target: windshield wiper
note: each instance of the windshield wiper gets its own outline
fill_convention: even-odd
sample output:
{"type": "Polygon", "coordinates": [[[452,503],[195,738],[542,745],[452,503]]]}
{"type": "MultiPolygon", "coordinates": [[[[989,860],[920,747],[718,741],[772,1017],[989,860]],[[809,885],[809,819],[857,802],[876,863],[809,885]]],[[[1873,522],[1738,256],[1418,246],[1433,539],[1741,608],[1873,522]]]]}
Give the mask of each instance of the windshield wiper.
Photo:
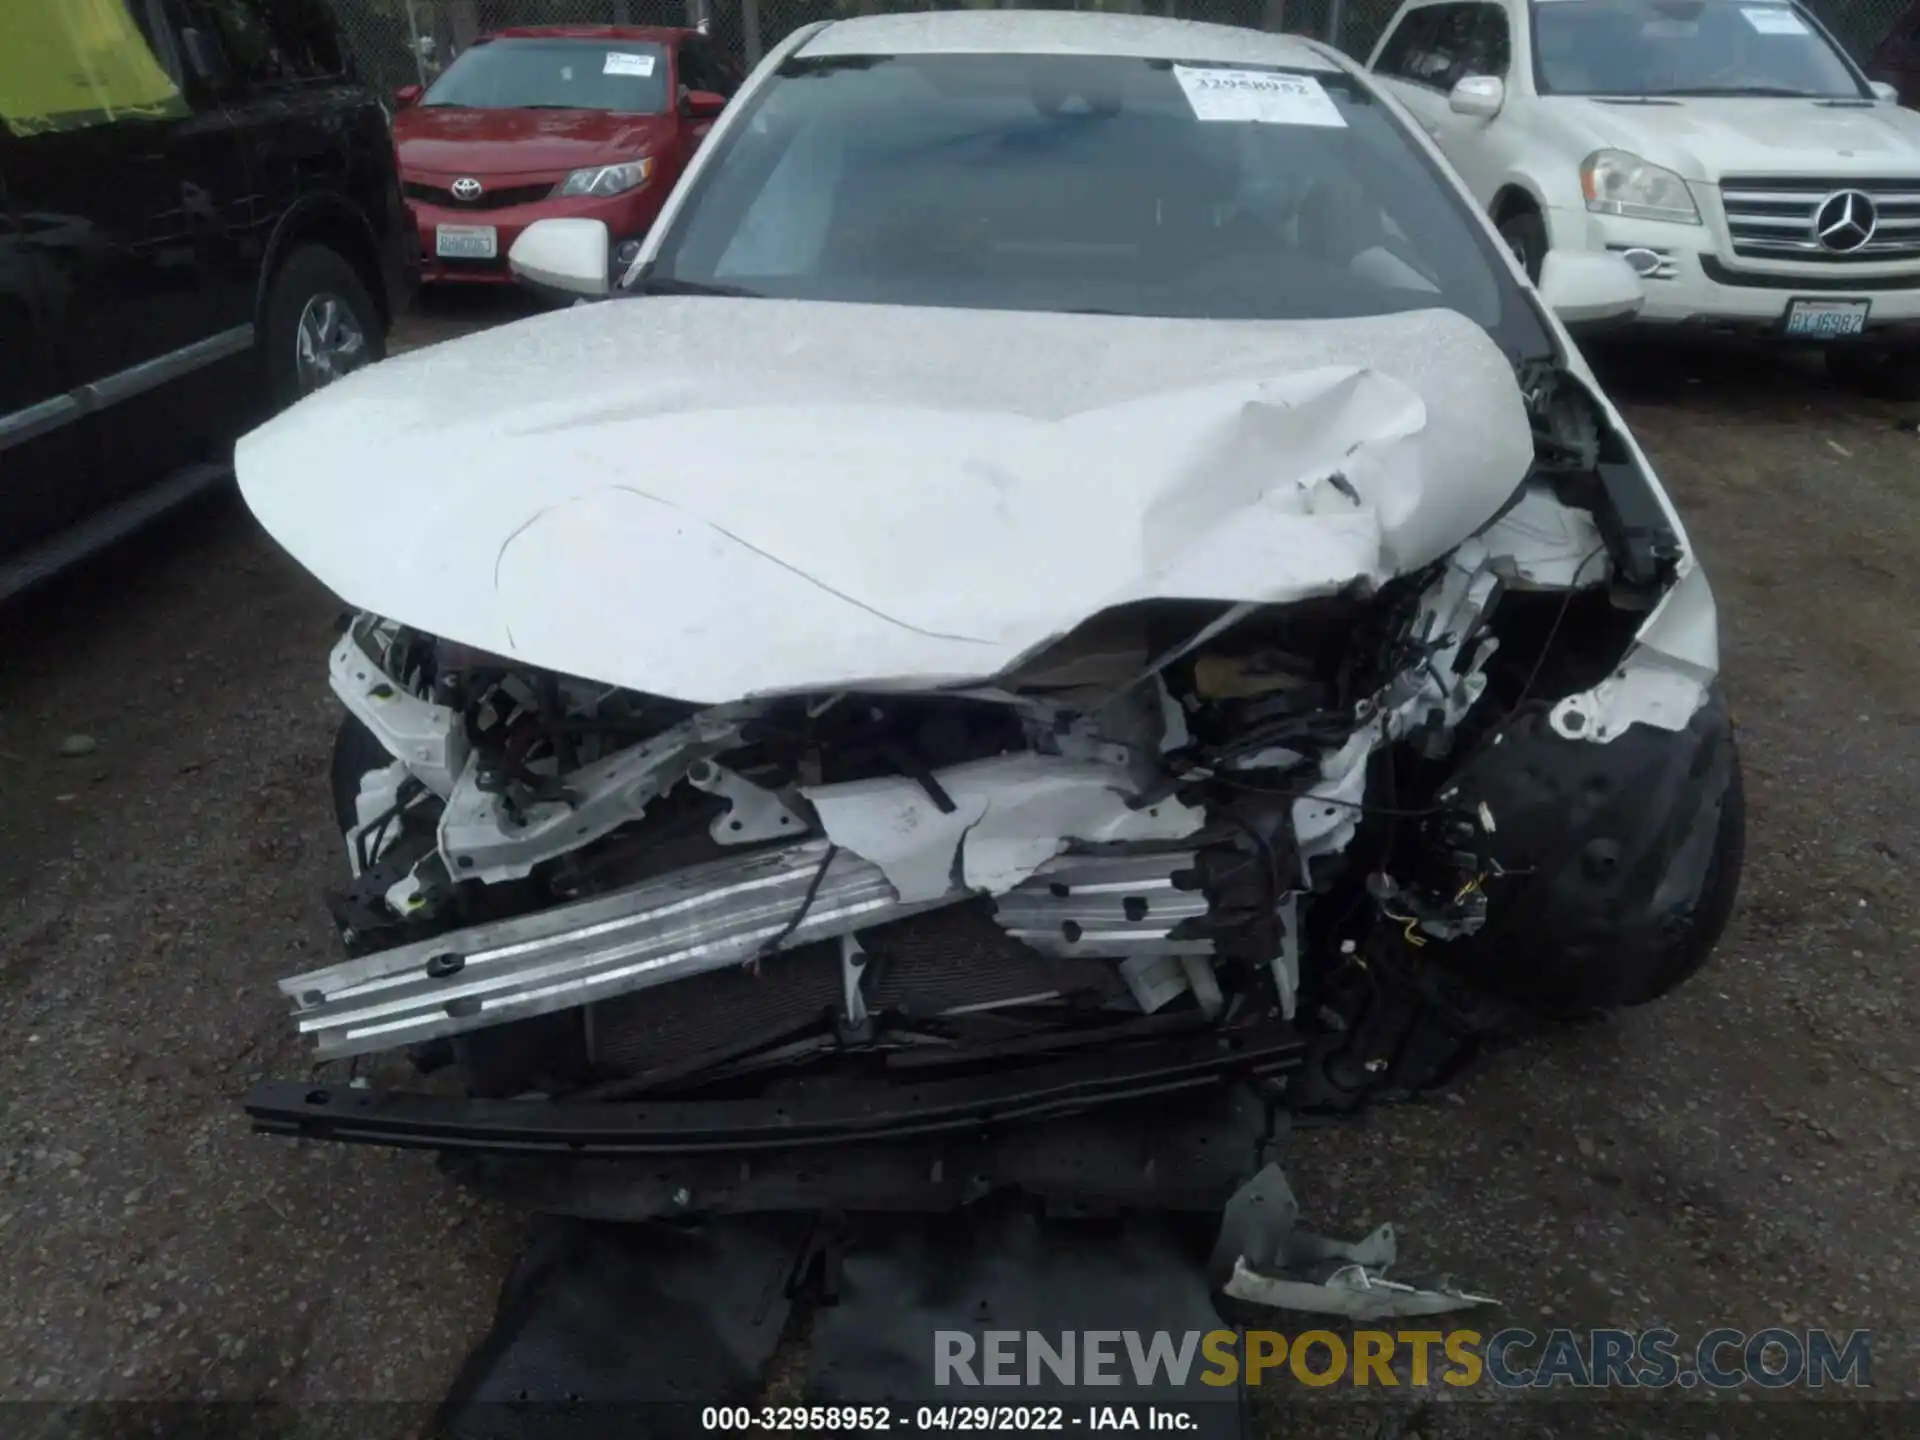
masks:
{"type": "Polygon", "coordinates": [[[646,277],[630,288],[629,293],[652,295],[680,295],[765,298],[761,292],[745,287],[665,277],[646,277]]]}

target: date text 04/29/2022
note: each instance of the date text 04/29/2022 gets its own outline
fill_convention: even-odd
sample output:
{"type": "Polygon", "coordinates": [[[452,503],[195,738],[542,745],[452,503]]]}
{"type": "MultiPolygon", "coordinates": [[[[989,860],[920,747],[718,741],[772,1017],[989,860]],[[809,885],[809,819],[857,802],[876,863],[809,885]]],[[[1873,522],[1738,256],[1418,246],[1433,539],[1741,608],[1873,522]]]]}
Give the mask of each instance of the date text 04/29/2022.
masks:
{"type": "Polygon", "coordinates": [[[1137,1431],[1177,1433],[1198,1429],[1200,1423],[1190,1407],[1175,1404],[999,1405],[942,1404],[899,1409],[884,1405],[842,1406],[707,1406],[702,1411],[702,1429],[714,1432],[741,1431],[955,1433],[990,1434],[1137,1431]]]}

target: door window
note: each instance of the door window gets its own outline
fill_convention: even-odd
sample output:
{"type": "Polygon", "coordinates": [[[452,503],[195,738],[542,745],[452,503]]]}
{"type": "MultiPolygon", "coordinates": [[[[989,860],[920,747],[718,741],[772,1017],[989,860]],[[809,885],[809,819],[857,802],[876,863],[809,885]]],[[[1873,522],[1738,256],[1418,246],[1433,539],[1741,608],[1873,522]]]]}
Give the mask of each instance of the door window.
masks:
{"type": "Polygon", "coordinates": [[[17,4],[9,8],[5,43],[0,45],[0,117],[15,136],[78,129],[132,119],[168,119],[186,115],[187,107],[179,89],[153,51],[124,0],[65,0],[59,4],[17,4]]]}
{"type": "Polygon", "coordinates": [[[212,34],[223,51],[236,86],[249,89],[271,88],[339,77],[345,69],[338,33],[326,0],[193,0],[191,11],[212,34]]]}
{"type": "Polygon", "coordinates": [[[1475,3],[1447,3],[1410,12],[1383,52],[1377,71],[1446,92],[1469,75],[1505,76],[1510,66],[1510,41],[1507,14],[1499,5],[1475,3]]]}
{"type": "Polygon", "coordinates": [[[1423,56],[1430,46],[1439,14],[1447,6],[1432,6],[1407,11],[1383,47],[1374,68],[1375,72],[1382,75],[1411,80],[1420,78],[1415,72],[1416,61],[1423,56]]]}
{"type": "Polygon", "coordinates": [[[679,85],[685,91],[703,91],[730,97],[733,90],[727,74],[704,45],[695,42],[682,45],[679,56],[679,85]]]}

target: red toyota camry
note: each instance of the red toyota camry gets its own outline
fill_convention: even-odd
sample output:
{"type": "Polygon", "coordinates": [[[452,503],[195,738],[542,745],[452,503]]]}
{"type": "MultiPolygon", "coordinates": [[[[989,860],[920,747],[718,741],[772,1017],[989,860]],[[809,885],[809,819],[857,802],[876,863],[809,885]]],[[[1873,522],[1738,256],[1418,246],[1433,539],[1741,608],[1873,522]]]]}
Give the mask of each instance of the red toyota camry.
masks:
{"type": "Polygon", "coordinates": [[[477,40],[426,89],[404,87],[394,127],[403,186],[419,232],[425,281],[507,282],[507,253],[521,230],[538,219],[572,215],[605,220],[613,240],[612,265],[630,255],[741,77],[705,36],[692,30],[620,26],[511,28],[477,40]]]}

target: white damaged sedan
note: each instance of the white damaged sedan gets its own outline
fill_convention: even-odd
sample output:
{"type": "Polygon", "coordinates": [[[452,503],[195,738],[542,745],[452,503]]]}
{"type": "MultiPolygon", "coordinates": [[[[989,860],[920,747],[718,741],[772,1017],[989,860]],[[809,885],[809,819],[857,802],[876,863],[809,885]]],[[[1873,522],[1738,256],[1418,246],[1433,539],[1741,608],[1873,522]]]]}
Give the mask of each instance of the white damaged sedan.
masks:
{"type": "MultiPolygon", "coordinates": [[[[594,222],[543,222],[515,247],[518,268],[547,287],[607,297],[385,362],[319,392],[241,443],[239,481],[260,523],[352,609],[330,663],[346,711],[332,774],[351,872],[331,900],[348,958],[280,983],[321,1061],[393,1051],[460,1075],[465,1093],[269,1081],[247,1100],[263,1129],[575,1167],[536,1186],[543,1203],[619,1215],[828,1201],[852,1208],[1060,1177],[1008,1135],[1048,1134],[1049,1161],[1099,1143],[1084,1122],[1145,1104],[1188,1144],[1226,1091],[1291,1111],[1339,1111],[1442,1084],[1489,1039],[1529,1022],[1648,1002],[1701,966],[1729,917],[1744,844],[1742,793],[1709,588],[1673,506],[1561,324],[1630,313],[1638,286],[1616,257],[1550,255],[1537,290],[1404,112],[1337,53],[1299,38],[1137,16],[967,11],[826,22],[789,37],[729,105],[628,272],[611,285],[594,222]],[[822,1165],[820,1146],[858,1148],[862,1164],[822,1165]],[[965,1138],[966,1167],[925,1159],[965,1138]]],[[[1157,1168],[1166,1203],[1199,1198],[1207,1171],[1157,1168]]]]}

